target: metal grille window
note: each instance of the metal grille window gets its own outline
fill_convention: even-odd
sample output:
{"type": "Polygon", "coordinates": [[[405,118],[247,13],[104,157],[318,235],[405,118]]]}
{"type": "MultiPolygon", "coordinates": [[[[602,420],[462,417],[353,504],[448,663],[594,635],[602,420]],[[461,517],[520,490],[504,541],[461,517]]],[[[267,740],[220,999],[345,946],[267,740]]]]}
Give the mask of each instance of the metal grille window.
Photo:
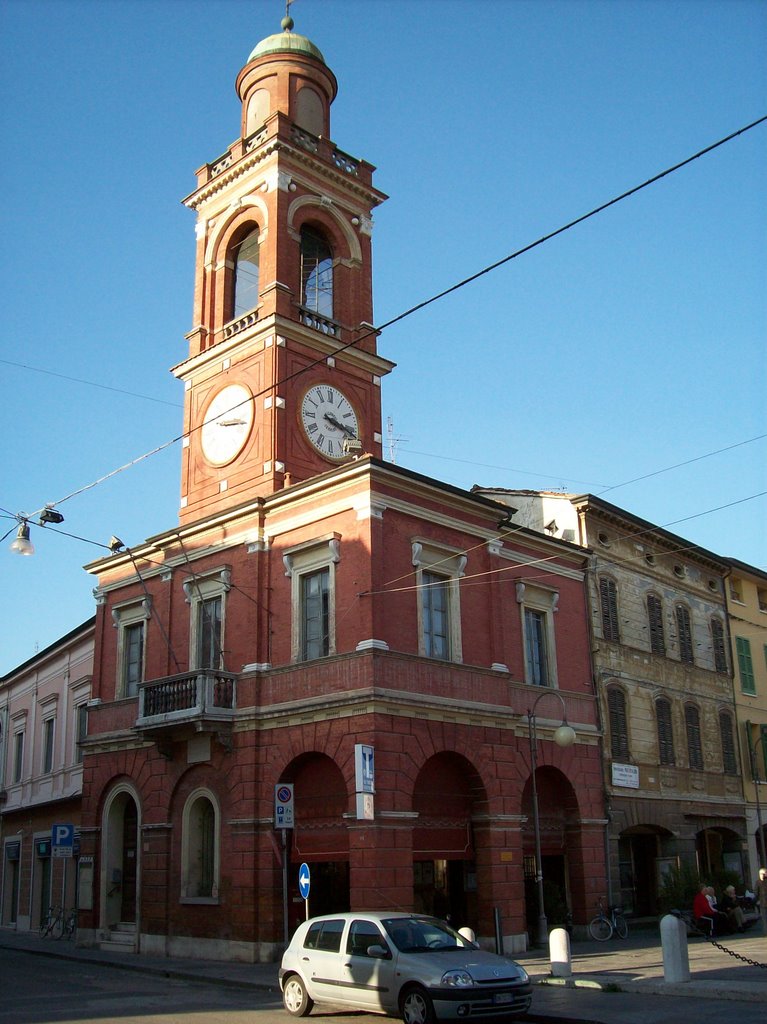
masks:
{"type": "Polygon", "coordinates": [[[331,249],[321,234],[312,228],[306,226],[301,229],[301,265],[302,303],[304,307],[321,316],[329,318],[333,318],[333,261],[331,249]]]}
{"type": "Polygon", "coordinates": [[[426,656],[447,660],[450,656],[449,641],[449,610],[448,579],[432,572],[424,571],[422,577],[423,584],[421,594],[423,622],[423,637],[426,656]]]}
{"type": "Polygon", "coordinates": [[[727,672],[728,666],[726,652],[724,632],[724,627],[721,619],[715,617],[711,619],[711,632],[715,666],[716,672],[727,672]]]}
{"type": "Polygon", "coordinates": [[[236,250],[234,272],[233,301],[233,318],[238,318],[258,305],[259,297],[259,233],[257,228],[241,240],[236,250]]]}
{"type": "Polygon", "coordinates": [[[301,577],[301,660],[309,660],[329,655],[329,570],[325,568],[301,577]]]}
{"type": "Polygon", "coordinates": [[[733,718],[727,711],[721,711],[719,715],[719,723],[722,753],[723,770],[726,775],[738,775],[738,769],[734,737],[733,718]]]}
{"type": "Polygon", "coordinates": [[[603,636],[607,641],[620,642],[617,602],[617,590],[615,582],[607,577],[599,577],[599,587],[603,636]]]}
{"type": "Polygon", "coordinates": [[[698,708],[694,705],[688,704],[685,708],[685,721],[687,740],[689,764],[691,769],[704,770],[699,712],[698,708]]]}
{"type": "Polygon", "coordinates": [[[665,655],[666,652],[664,630],[662,601],[656,595],[650,594],[647,598],[647,609],[650,638],[650,645],[653,653],[661,655],[665,655]]]}
{"type": "Polygon", "coordinates": [[[659,750],[659,763],[663,765],[675,765],[675,758],[672,718],[672,710],[670,701],[665,698],[660,698],[655,703],[659,750]]]}
{"type": "Polygon", "coordinates": [[[754,672],[751,651],[750,640],[742,637],[736,637],[736,650],[739,672],[741,689],[744,694],[755,695],[756,691],[754,672]]]}
{"type": "Polygon", "coordinates": [[[681,661],[690,664],[694,664],[694,656],[690,613],[686,606],[679,605],[676,610],[677,630],[678,634],[680,658],[681,661]]]}
{"type": "Polygon", "coordinates": [[[618,687],[614,686],[607,689],[610,731],[611,751],[613,759],[620,760],[626,759],[629,755],[629,750],[625,693],[618,687]]]}
{"type": "Polygon", "coordinates": [[[525,612],[525,638],[527,649],[528,670],[529,674],[528,683],[539,686],[549,686],[548,655],[546,640],[546,617],[544,612],[527,608],[525,612]]]}

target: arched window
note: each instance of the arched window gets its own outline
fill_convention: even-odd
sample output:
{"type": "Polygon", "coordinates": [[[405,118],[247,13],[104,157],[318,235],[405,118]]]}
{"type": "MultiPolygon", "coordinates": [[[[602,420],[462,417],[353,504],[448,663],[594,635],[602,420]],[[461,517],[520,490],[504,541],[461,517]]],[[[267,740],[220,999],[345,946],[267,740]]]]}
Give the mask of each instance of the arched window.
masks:
{"type": "Polygon", "coordinates": [[[720,711],[719,716],[720,737],[721,741],[723,769],[724,773],[728,775],[738,775],[738,769],[734,735],[733,720],[732,715],[726,711],[720,711]]]}
{"type": "Polygon", "coordinates": [[[219,846],[217,809],[207,793],[198,791],[191,796],[184,810],[183,848],[183,865],[182,898],[210,900],[218,897],[219,846]]]}
{"type": "Polygon", "coordinates": [[[655,702],[659,752],[659,764],[664,765],[675,765],[671,702],[665,698],[660,698],[655,702]]]}
{"type": "Polygon", "coordinates": [[[625,694],[618,686],[610,686],[607,691],[610,732],[611,753],[614,760],[625,760],[629,755],[629,749],[625,694]]]}
{"type": "Polygon", "coordinates": [[[704,770],[699,711],[695,705],[689,704],[685,708],[685,722],[687,738],[689,765],[692,770],[704,770]]]}
{"type": "Polygon", "coordinates": [[[234,257],[233,288],[232,319],[236,319],[248,312],[258,305],[259,297],[259,231],[255,229],[245,236],[235,248],[234,257]]]}
{"type": "Polygon", "coordinates": [[[331,249],[322,235],[309,225],[301,228],[301,303],[307,309],[323,317],[333,319],[333,258],[331,249]]]}

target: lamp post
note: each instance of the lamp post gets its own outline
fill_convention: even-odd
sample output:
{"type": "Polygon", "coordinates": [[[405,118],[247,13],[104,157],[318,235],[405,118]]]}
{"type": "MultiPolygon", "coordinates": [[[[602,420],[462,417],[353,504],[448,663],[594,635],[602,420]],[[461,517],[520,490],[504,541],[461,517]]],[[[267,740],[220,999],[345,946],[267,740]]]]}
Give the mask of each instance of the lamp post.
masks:
{"type": "MultiPolygon", "coordinates": [[[[752,779],[754,785],[758,832],[758,848],[760,855],[760,868],[767,868],[767,856],[765,852],[765,843],[759,794],[760,776],[756,754],[757,747],[762,743],[764,755],[765,732],[763,732],[752,745],[750,730],[750,723],[747,723],[748,728],[749,752],[751,765],[752,779]]],[[[758,871],[758,879],[757,883],[763,934],[767,935],[767,900],[762,893],[761,876],[758,871]]]]}
{"type": "Polygon", "coordinates": [[[554,733],[554,740],[560,747],[569,747],[575,742],[576,734],[567,721],[565,703],[560,693],[555,690],[546,690],[537,697],[528,713],[529,740],[530,748],[535,845],[537,894],[538,902],[538,922],[537,941],[539,945],[545,945],[548,935],[548,924],[545,912],[544,899],[539,810],[536,776],[537,762],[536,707],[542,698],[552,696],[559,700],[562,707],[562,722],[554,733]]]}

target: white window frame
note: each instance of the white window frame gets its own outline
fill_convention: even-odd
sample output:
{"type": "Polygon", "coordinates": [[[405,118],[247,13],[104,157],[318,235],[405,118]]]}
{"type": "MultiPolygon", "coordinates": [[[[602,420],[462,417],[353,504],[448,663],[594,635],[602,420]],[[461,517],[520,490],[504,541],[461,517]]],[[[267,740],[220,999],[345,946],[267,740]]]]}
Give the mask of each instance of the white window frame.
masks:
{"type": "Polygon", "coordinates": [[[138,688],[145,679],[148,624],[151,613],[151,602],[149,597],[115,605],[112,609],[112,616],[114,627],[118,630],[115,690],[116,699],[134,699],[138,695],[125,693],[125,659],[127,654],[126,643],[126,636],[129,627],[142,624],[143,628],[140,677],[136,684],[138,688]]]}
{"type": "Polygon", "coordinates": [[[198,659],[200,607],[205,601],[217,598],[221,598],[221,618],[219,664],[211,667],[215,670],[224,668],[224,657],[227,605],[226,596],[231,588],[231,570],[227,567],[220,567],[212,571],[187,577],[183,584],[186,602],[190,605],[189,654],[189,664],[192,669],[199,669],[198,659]]]}
{"type": "Polygon", "coordinates": [[[221,857],[220,856],[220,840],[221,810],[217,799],[213,792],[207,788],[202,787],[194,790],[188,797],[184,805],[182,816],[181,886],[180,902],[215,905],[219,903],[221,857]],[[213,872],[211,894],[207,896],[192,895],[189,890],[193,887],[190,875],[192,870],[191,859],[192,828],[191,816],[195,803],[200,799],[207,799],[212,805],[214,813],[213,872]]]}
{"type": "Polygon", "coordinates": [[[558,680],[554,615],[558,609],[559,591],[555,589],[520,581],[516,585],[516,598],[519,608],[524,660],[524,683],[548,689],[558,689],[558,680]],[[526,614],[527,610],[541,613],[544,618],[544,636],[547,673],[547,683],[543,686],[534,681],[529,657],[526,614]]]}
{"type": "Polygon", "coordinates": [[[448,655],[446,660],[462,664],[462,643],[459,581],[463,577],[468,557],[464,550],[446,546],[424,538],[412,538],[411,560],[414,567],[417,591],[417,618],[419,655],[425,657],[430,656],[427,650],[424,619],[423,599],[424,573],[427,572],[444,578],[446,583],[448,627],[448,655]]]}
{"type": "Polygon", "coordinates": [[[328,647],[327,656],[334,655],[336,651],[336,618],[335,614],[336,598],[336,566],[340,561],[340,535],[334,533],[288,548],[283,554],[283,564],[285,568],[285,576],[291,580],[291,659],[293,663],[303,662],[303,618],[302,581],[305,576],[328,569],[328,647]]]}

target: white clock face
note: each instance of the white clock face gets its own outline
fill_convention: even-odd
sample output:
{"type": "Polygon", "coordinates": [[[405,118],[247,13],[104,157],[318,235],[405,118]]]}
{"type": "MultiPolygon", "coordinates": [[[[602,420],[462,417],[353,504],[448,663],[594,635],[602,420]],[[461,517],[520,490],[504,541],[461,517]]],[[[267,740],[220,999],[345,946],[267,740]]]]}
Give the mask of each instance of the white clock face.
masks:
{"type": "Polygon", "coordinates": [[[305,395],[301,404],[301,420],[308,439],[319,452],[328,458],[339,460],[345,457],[344,440],[359,439],[359,430],[357,417],[351,404],[342,392],[332,385],[320,384],[311,388],[305,395]]]}
{"type": "Polygon", "coordinates": [[[241,384],[229,384],[216,394],[206,409],[201,430],[201,442],[203,454],[208,462],[214,465],[223,465],[233,460],[242,449],[247,440],[252,426],[254,414],[254,405],[251,393],[248,388],[241,384]]]}

